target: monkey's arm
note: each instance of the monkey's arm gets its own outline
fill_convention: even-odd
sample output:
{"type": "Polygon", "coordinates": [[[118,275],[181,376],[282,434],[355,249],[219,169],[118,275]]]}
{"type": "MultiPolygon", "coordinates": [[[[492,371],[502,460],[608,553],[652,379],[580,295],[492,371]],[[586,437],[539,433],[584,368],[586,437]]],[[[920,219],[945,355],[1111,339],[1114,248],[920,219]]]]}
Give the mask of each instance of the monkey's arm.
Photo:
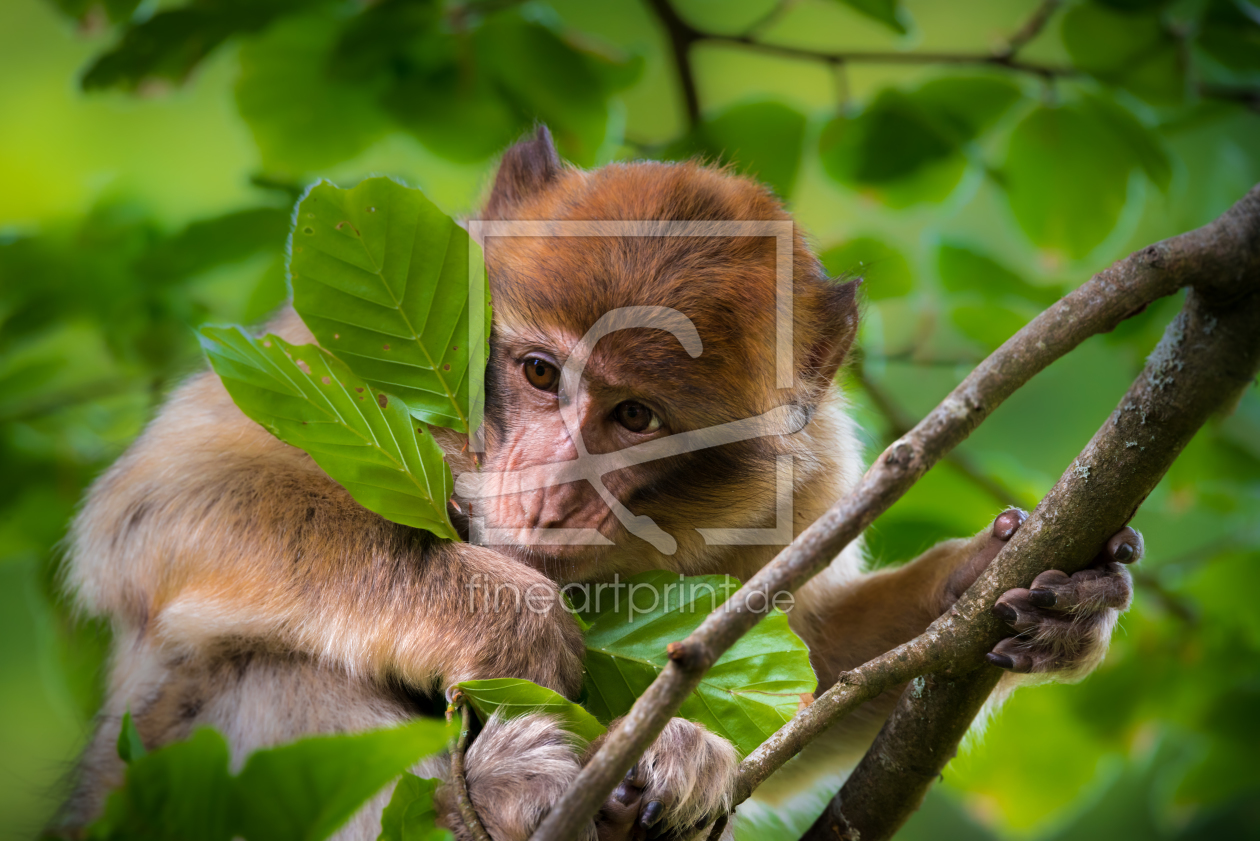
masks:
{"type": "Polygon", "coordinates": [[[554,608],[555,584],[531,568],[482,547],[444,543],[424,533],[391,523],[359,506],[304,453],[279,441],[239,412],[214,376],[206,373],[183,386],[132,449],[97,483],[75,525],[69,578],[87,607],[175,651],[202,652],[227,642],[298,652],[339,663],[354,673],[398,678],[421,689],[440,689],[456,681],[476,677],[523,677],[566,693],[580,685],[581,633],[566,612],[554,608]],[[526,601],[532,593],[534,605],[550,602],[548,611],[530,610],[526,601]]]}
{"type": "MultiPolygon", "coordinates": [[[[853,668],[918,635],[959,598],[998,553],[1026,518],[1023,512],[1012,509],[999,516],[989,528],[972,538],[942,542],[903,567],[866,575],[834,593],[827,603],[826,614],[806,633],[822,692],[830,686],[841,671],[853,668]]],[[[993,610],[1010,624],[1013,636],[997,644],[988,661],[1011,671],[1052,673],[1060,679],[1076,679],[1089,672],[1103,657],[1119,612],[1131,601],[1131,577],[1121,564],[1137,561],[1142,552],[1141,535],[1127,527],[1112,537],[1091,567],[1070,577],[1056,570],[1041,574],[1030,587],[1007,591],[993,610]]]]}

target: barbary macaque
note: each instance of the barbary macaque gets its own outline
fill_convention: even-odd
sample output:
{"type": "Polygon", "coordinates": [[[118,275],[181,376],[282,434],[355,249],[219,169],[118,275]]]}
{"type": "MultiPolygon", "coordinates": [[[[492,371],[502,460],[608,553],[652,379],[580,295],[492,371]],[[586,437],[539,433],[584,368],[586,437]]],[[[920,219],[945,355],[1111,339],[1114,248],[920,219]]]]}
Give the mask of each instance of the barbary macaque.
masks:
{"type": "MultiPolygon", "coordinates": [[[[114,645],[105,703],[64,820],[72,827],[90,822],[124,774],[114,746],[127,709],[150,749],[210,724],[228,737],[237,764],[251,751],[309,734],[386,726],[441,710],[447,688],[468,679],[523,677],[575,699],[581,684],[582,633],[565,609],[478,611],[470,587],[551,593],[572,582],[601,582],[653,569],[748,578],[857,482],[862,466],[856,429],[834,380],[857,333],[857,283],[830,280],[799,229],[791,228],[790,361],[776,354],[776,239],[771,236],[488,236],[483,244],[494,305],[482,447],[451,431],[435,431],[456,476],[556,469],[584,452],[599,455],[786,409],[795,428],[629,464],[602,476],[607,496],[586,480],[453,499],[454,523],[521,537],[494,545],[446,542],[363,509],[303,452],[282,442],[241,413],[212,371],[197,374],[176,390],[138,441],[96,482],[74,524],[67,579],[83,610],[113,622],[114,645]],[[664,326],[615,328],[588,348],[580,381],[565,379],[566,360],[601,317],[627,307],[669,308],[695,328],[700,352],[664,326]],[[716,545],[697,529],[775,527],[782,456],[791,456],[790,535],[778,545],[716,545]],[[601,545],[538,543],[533,531],[555,527],[599,532],[601,545]],[[791,364],[786,384],[776,377],[776,362],[791,364]]],[[[561,163],[545,128],[506,152],[483,213],[484,221],[792,221],[778,200],[751,179],[696,163],[619,162],[588,172],[561,163]]],[[[941,543],[905,566],[868,574],[860,545],[852,545],[798,593],[789,621],[809,646],[821,693],[839,674],[915,636],[958,599],[1024,519],[1011,509],[975,538],[941,543]]],[[[1002,597],[996,609],[1013,631],[987,658],[1012,673],[1077,678],[1097,664],[1132,590],[1121,561],[1137,560],[1142,539],[1127,528],[1110,539],[1094,568],[1069,576],[1052,571],[1002,597]]],[[[610,798],[582,838],[690,837],[728,808],[737,755],[733,745],[695,724],[675,718],[610,798]]],[[[494,841],[524,840],[572,780],[591,750],[541,714],[487,722],[466,757],[470,797],[494,841]]],[[[868,744],[896,698],[890,692],[811,749],[854,753],[868,744]]],[[[386,790],[339,832],[339,839],[375,839],[386,790]]],[[[292,343],[316,341],[290,307],[265,327],[292,343]]],[[[451,795],[441,788],[437,800],[446,825],[465,838],[451,795]]],[[[416,771],[423,776],[446,775],[446,759],[436,756],[416,771]]]]}

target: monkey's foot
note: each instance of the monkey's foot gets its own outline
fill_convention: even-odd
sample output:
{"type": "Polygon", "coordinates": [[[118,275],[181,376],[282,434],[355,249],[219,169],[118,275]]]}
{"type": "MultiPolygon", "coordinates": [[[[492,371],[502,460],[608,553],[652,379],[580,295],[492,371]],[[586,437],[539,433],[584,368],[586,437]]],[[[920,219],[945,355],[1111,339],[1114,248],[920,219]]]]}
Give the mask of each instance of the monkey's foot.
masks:
{"type": "MultiPolygon", "coordinates": [[[[1143,539],[1136,530],[1126,527],[1112,536],[1089,567],[1070,576],[1056,569],[1039,574],[1030,587],[1009,590],[997,600],[992,612],[1011,627],[1015,635],[1001,641],[985,658],[992,664],[1015,673],[1053,673],[1057,679],[1070,680],[1083,677],[1101,661],[1120,613],[1129,607],[1132,597],[1132,578],[1123,565],[1138,562],[1143,552],[1143,539]]],[[[992,537],[1005,543],[1027,516],[1013,508],[995,519],[992,537]]]]}
{"type": "Polygon", "coordinates": [[[604,804],[596,823],[599,841],[641,841],[660,838],[672,841],[686,841],[707,832],[717,818],[729,811],[738,758],[735,748],[728,741],[685,719],[673,718],[604,804]]]}
{"type": "MultiPolygon", "coordinates": [[[[580,751],[574,737],[544,714],[530,714],[507,720],[495,714],[473,741],[466,754],[466,778],[470,798],[483,826],[494,841],[526,841],[581,770],[580,751]]],[[[436,793],[435,802],[442,824],[451,830],[458,841],[471,841],[471,834],[466,830],[450,786],[443,785],[436,793]]],[[[595,841],[594,825],[590,825],[579,837],[579,841],[595,841]]]]}

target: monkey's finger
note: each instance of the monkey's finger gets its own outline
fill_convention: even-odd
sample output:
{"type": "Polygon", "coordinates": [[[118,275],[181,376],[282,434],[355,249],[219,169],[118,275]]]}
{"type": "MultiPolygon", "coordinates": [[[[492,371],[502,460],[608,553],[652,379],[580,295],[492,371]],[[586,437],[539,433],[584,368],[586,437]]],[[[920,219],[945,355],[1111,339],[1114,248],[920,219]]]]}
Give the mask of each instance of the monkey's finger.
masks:
{"type": "Polygon", "coordinates": [[[1107,560],[1127,564],[1137,563],[1142,557],[1144,553],[1144,540],[1140,532],[1130,527],[1126,526],[1108,540],[1103,550],[1107,560]]]}
{"type": "Polygon", "coordinates": [[[1028,673],[1034,670],[1036,663],[1031,653],[1026,647],[1022,646],[1013,638],[1007,638],[998,643],[990,653],[986,654],[986,660],[991,664],[1008,671],[1019,673],[1028,673]]]}
{"type": "Polygon", "coordinates": [[[1072,638],[1074,634],[1074,618],[1070,615],[1054,612],[1036,607],[1032,603],[1032,591],[1022,590],[1016,591],[1008,591],[993,608],[993,613],[1009,625],[1016,634],[1025,636],[1034,635],[1040,641],[1054,641],[1072,638]]]}
{"type": "Polygon", "coordinates": [[[1019,509],[1012,508],[1004,512],[995,519],[991,528],[989,536],[969,564],[977,573],[985,568],[997,555],[1028,517],[1027,513],[1019,509]]]}
{"type": "Polygon", "coordinates": [[[1004,543],[1008,541],[1028,518],[1028,514],[1021,509],[1011,508],[1005,511],[995,519],[991,531],[991,536],[1004,543]]]}
{"type": "Polygon", "coordinates": [[[640,814],[639,824],[646,829],[650,829],[654,827],[658,824],[664,813],[664,803],[660,800],[651,800],[643,809],[640,814]]]}
{"type": "Polygon", "coordinates": [[[1109,562],[1104,565],[1083,570],[1069,577],[1059,571],[1052,571],[1039,575],[1030,588],[1028,599],[1032,606],[1043,610],[1076,614],[1095,613],[1110,609],[1126,609],[1132,600],[1131,577],[1125,568],[1118,563],[1109,562]]]}
{"type": "Polygon", "coordinates": [[[992,613],[1013,628],[1017,633],[1026,630],[1030,627],[1030,621],[1036,616],[1035,609],[1030,600],[1030,591],[1026,588],[1014,588],[1002,594],[992,608],[992,613]]]}

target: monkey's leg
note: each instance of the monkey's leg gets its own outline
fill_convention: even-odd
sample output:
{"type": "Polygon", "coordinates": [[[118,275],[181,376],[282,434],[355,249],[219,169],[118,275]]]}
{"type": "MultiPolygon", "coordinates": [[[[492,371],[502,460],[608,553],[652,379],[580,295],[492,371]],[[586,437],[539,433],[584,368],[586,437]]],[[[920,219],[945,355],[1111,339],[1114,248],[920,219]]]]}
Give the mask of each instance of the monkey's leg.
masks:
{"type": "MultiPolygon", "coordinates": [[[[581,769],[582,741],[557,725],[553,719],[543,714],[530,714],[510,719],[505,719],[495,714],[473,740],[467,751],[465,766],[469,797],[482,824],[494,841],[525,841],[568,787],[581,769]]],[[[450,786],[442,786],[436,793],[435,800],[441,823],[451,830],[459,841],[471,841],[471,836],[465,829],[450,786]]],[[[595,827],[591,822],[577,841],[595,841],[595,827]]]]}
{"type": "MultiPolygon", "coordinates": [[[[832,685],[840,671],[853,668],[917,636],[964,593],[1026,519],[1025,513],[1011,508],[996,518],[991,527],[972,538],[944,541],[903,566],[862,576],[824,596],[821,610],[794,624],[811,648],[811,658],[823,692],[832,685]]],[[[1111,538],[1092,567],[1069,577],[1061,572],[1042,573],[1029,588],[1012,590],[1000,597],[994,611],[1009,622],[1017,636],[1001,641],[989,656],[989,661],[1015,672],[1042,672],[1057,680],[1078,678],[1100,661],[1119,612],[1129,603],[1131,586],[1128,574],[1117,562],[1134,562],[1142,555],[1142,536],[1126,527],[1111,538]]],[[[865,752],[904,688],[896,685],[833,726],[758,790],[757,799],[784,807],[795,794],[829,777],[828,786],[836,786],[865,752]]],[[[999,687],[998,698],[1028,678],[1013,674],[999,687]]]]}
{"type": "MultiPolygon", "coordinates": [[[[899,569],[866,575],[835,593],[828,603],[828,614],[805,633],[822,691],[830,686],[840,671],[852,668],[918,635],[961,596],[1023,523],[1027,514],[1012,508],[996,518],[992,526],[972,539],[945,541],[899,569]]],[[[994,612],[1011,624],[1018,637],[1001,642],[988,657],[991,663],[1019,672],[1075,672],[1100,660],[1119,610],[1126,608],[1131,598],[1131,578],[1120,564],[1138,561],[1144,547],[1139,533],[1126,527],[1112,536],[1091,567],[1070,577],[1056,570],[1040,575],[1029,589],[1013,589],[1000,598],[994,612]]]]}
{"type": "MultiPolygon", "coordinates": [[[[641,841],[648,838],[674,839],[680,841],[694,837],[707,830],[719,816],[729,811],[733,784],[739,760],[737,751],[729,741],[686,719],[674,718],[617,787],[602,808],[596,823],[599,841],[641,841]]],[[[602,738],[591,745],[588,755],[592,755],[602,742],[602,738]]]]}

